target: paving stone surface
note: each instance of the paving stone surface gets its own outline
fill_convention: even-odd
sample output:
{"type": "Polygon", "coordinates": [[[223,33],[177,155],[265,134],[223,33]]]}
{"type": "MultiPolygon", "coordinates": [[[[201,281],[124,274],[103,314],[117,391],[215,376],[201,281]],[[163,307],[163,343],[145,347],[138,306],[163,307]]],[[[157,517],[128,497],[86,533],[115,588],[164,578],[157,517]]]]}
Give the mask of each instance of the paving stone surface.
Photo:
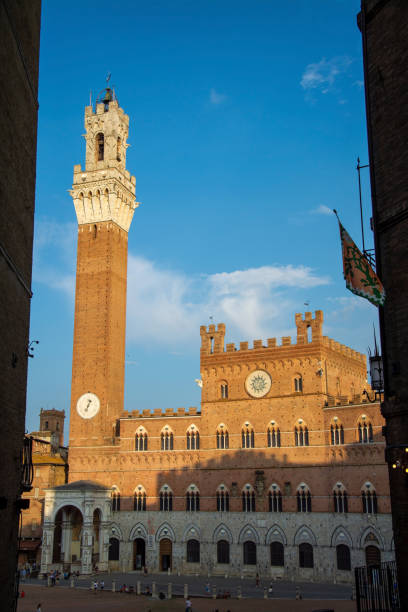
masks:
{"type": "MultiPolygon", "coordinates": [[[[96,593],[86,588],[72,588],[64,587],[54,588],[27,584],[22,586],[26,595],[19,599],[17,612],[35,612],[37,604],[41,602],[42,606],[42,612],[94,612],[127,610],[131,612],[178,612],[186,610],[184,599],[180,598],[169,600],[153,600],[144,596],[106,591],[96,593]]],[[[286,599],[243,599],[215,600],[207,598],[192,598],[193,612],[257,612],[310,612],[328,610],[335,612],[356,612],[356,605],[354,601],[338,600],[303,600],[299,601],[286,599]]]]}

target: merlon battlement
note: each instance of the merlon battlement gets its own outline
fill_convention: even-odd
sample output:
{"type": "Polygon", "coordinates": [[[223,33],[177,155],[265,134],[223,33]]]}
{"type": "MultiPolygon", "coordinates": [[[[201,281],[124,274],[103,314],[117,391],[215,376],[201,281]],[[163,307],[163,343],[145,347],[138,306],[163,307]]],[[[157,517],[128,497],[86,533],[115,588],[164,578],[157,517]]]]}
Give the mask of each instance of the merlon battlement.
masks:
{"type": "Polygon", "coordinates": [[[323,319],[323,312],[320,310],[314,312],[314,318],[311,312],[306,312],[304,316],[300,313],[295,313],[295,320],[297,331],[296,343],[293,344],[291,336],[283,336],[279,345],[276,338],[268,338],[265,345],[263,340],[259,339],[253,340],[253,346],[249,347],[249,341],[240,342],[238,350],[234,343],[227,343],[224,350],[225,332],[225,324],[221,323],[217,326],[213,324],[200,327],[201,342],[201,348],[200,352],[202,357],[223,353],[232,353],[262,350],[268,349],[281,350],[290,347],[294,348],[308,344],[315,345],[319,344],[325,346],[334,351],[352,359],[356,359],[362,363],[366,364],[366,356],[332,339],[322,335],[323,319]]]}
{"type": "Polygon", "coordinates": [[[187,408],[183,407],[180,407],[176,409],[170,408],[162,409],[158,408],[153,410],[146,409],[140,410],[134,410],[130,412],[124,411],[120,418],[122,419],[147,418],[179,417],[188,416],[196,416],[200,417],[201,413],[197,407],[191,407],[187,408]]]}

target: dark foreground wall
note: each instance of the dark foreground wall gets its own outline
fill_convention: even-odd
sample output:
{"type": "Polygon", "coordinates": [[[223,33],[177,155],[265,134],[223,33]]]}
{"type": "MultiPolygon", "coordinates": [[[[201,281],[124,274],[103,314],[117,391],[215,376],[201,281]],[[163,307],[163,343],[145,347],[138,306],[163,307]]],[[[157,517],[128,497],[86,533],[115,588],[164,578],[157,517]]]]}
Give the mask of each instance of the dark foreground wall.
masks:
{"type": "Polygon", "coordinates": [[[2,611],[13,610],[14,576],[16,567],[18,518],[17,501],[20,497],[21,465],[20,453],[24,434],[26,405],[27,359],[26,351],[29,335],[30,298],[36,162],[38,76],[41,0],[0,0],[0,132],[1,136],[0,157],[0,525],[0,598],[2,611]]]}
{"type": "Polygon", "coordinates": [[[370,159],[370,166],[377,263],[377,269],[384,284],[387,296],[384,308],[380,315],[385,381],[385,400],[381,409],[386,419],[387,458],[389,465],[394,534],[398,567],[402,609],[408,610],[408,478],[403,467],[391,468],[399,460],[402,466],[408,465],[408,453],[404,453],[408,445],[408,4],[407,0],[362,0],[362,10],[359,16],[359,24],[363,40],[367,119],[370,159]]]}

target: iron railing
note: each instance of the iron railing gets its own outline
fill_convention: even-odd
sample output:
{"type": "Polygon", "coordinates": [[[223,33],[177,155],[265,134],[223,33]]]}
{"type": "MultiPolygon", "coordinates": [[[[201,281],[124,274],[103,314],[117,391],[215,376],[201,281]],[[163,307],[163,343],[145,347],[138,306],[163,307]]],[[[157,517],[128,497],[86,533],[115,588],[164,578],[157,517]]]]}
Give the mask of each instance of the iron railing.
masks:
{"type": "Polygon", "coordinates": [[[395,561],[383,563],[377,566],[359,567],[355,567],[355,579],[357,608],[358,612],[401,612],[400,605],[396,565],[395,561]]]}

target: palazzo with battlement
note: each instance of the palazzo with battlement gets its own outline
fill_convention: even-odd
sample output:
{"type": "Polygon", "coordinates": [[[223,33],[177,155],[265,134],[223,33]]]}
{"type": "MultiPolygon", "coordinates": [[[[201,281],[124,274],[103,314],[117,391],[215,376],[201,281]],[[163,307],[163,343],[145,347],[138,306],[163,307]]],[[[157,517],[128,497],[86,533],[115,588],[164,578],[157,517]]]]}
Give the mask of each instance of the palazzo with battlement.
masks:
{"type": "Polygon", "coordinates": [[[100,570],[170,571],[201,574],[256,575],[288,579],[352,582],[354,565],[375,564],[394,557],[387,471],[384,460],[383,421],[366,378],[365,356],[323,335],[323,311],[295,315],[296,342],[289,337],[241,342],[239,348],[225,341],[225,324],[201,326],[200,366],[202,391],[201,408],[127,411],[123,407],[127,256],[127,236],[135,209],[135,180],[125,168],[129,119],[118,104],[113,92],[108,89],[95,107],[85,108],[86,167],[75,166],[72,192],[78,221],[78,250],[70,425],[68,482],[45,492],[41,570],[45,572],[54,567],[76,569],[88,575],[96,564],[100,570]]]}

